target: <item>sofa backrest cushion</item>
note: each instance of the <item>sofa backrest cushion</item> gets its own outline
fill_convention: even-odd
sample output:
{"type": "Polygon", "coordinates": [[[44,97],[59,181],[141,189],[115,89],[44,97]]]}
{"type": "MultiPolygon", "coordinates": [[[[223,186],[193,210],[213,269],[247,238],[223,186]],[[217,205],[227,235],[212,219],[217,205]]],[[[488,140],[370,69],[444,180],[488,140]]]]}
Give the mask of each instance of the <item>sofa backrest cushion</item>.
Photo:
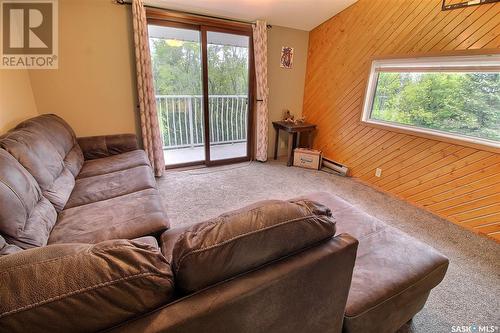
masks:
{"type": "Polygon", "coordinates": [[[75,134],[69,125],[60,118],[54,115],[42,115],[23,122],[0,138],[0,147],[4,148],[20,162],[37,181],[45,197],[53,204],[57,211],[62,211],[75,185],[75,178],[80,171],[84,160],[82,151],[77,143],[75,134]]]}
{"type": "Polygon", "coordinates": [[[62,244],[27,250],[0,258],[0,327],[0,331],[13,332],[97,332],[154,309],[169,302],[173,296],[173,281],[170,265],[157,249],[147,244],[125,240],[113,240],[95,244],[62,244]]]}
{"type": "Polygon", "coordinates": [[[21,164],[4,149],[0,149],[0,232],[8,242],[24,249],[34,247],[46,245],[50,233],[56,221],[57,217],[56,211],[52,205],[42,194],[40,188],[35,180],[21,164]]]}
{"type": "Polygon", "coordinates": [[[259,202],[236,211],[230,212],[203,223],[198,224],[188,229],[179,237],[174,245],[172,263],[177,289],[184,293],[190,293],[245,272],[286,256],[334,236],[335,232],[335,224],[331,217],[331,213],[329,209],[319,204],[304,200],[292,202],[273,200],[259,202]]]}

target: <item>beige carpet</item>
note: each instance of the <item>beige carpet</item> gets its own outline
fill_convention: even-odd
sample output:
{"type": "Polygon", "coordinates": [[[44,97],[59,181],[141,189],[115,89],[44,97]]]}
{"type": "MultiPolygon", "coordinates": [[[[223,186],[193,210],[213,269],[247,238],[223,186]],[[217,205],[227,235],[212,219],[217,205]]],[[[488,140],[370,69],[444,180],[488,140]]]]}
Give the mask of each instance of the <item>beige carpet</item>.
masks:
{"type": "Polygon", "coordinates": [[[452,332],[452,326],[487,325],[500,326],[500,245],[494,241],[481,237],[404,202],[377,191],[354,180],[316,171],[287,167],[281,162],[271,162],[265,163],[254,162],[229,166],[183,171],[169,171],[159,182],[168,215],[173,226],[196,223],[262,199],[286,199],[318,191],[330,192],[340,196],[355,206],[434,247],[450,258],[451,263],[447,275],[442,283],[434,289],[425,308],[415,317],[412,323],[402,328],[400,332],[420,332],[424,333],[443,332],[452,332]]]}

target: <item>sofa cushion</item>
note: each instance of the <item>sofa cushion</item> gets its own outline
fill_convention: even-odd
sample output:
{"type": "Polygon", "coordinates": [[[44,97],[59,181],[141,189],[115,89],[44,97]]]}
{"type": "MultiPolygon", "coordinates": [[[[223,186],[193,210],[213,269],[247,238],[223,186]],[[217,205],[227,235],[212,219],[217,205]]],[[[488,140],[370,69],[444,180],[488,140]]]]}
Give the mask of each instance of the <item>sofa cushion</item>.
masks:
{"type": "Polygon", "coordinates": [[[0,256],[6,255],[18,252],[23,250],[21,248],[15,245],[8,244],[2,236],[0,234],[0,256]]]}
{"type": "Polygon", "coordinates": [[[337,196],[326,193],[314,193],[304,198],[319,202],[330,208],[337,223],[337,232],[348,233],[359,240],[358,252],[346,308],[343,332],[349,333],[362,332],[374,332],[380,333],[396,331],[416,314],[424,304],[431,289],[438,285],[444,277],[448,266],[448,259],[433,248],[384,223],[376,218],[354,207],[337,196]]]}
{"type": "Polygon", "coordinates": [[[156,181],[149,166],[139,166],[134,168],[118,171],[112,173],[77,179],[74,189],[66,205],[66,209],[117,197],[146,189],[157,189],[156,181]]]}
{"type": "Polygon", "coordinates": [[[109,135],[85,137],[81,137],[77,139],[78,143],[82,150],[86,161],[87,160],[98,159],[120,154],[139,149],[136,134],[115,134],[113,135],[109,135]]]}
{"type": "Polygon", "coordinates": [[[66,168],[72,173],[73,177],[77,177],[81,171],[82,167],[83,167],[84,161],[82,150],[80,148],[76,143],[71,150],[68,153],[63,161],[66,168]]]}
{"type": "Polygon", "coordinates": [[[161,234],[160,243],[161,251],[165,258],[172,264],[173,250],[175,245],[180,236],[185,232],[193,226],[188,224],[180,226],[171,228],[161,234]]]}
{"type": "Polygon", "coordinates": [[[18,124],[13,131],[20,130],[26,130],[30,132],[40,134],[51,143],[53,148],[55,148],[59,155],[66,156],[76,143],[76,137],[74,132],[70,126],[61,118],[53,114],[44,114],[24,121],[18,124]]]}
{"type": "Polygon", "coordinates": [[[174,245],[172,265],[176,279],[177,286],[183,293],[190,293],[258,267],[269,262],[291,254],[319,242],[332,237],[335,233],[335,224],[330,217],[331,212],[318,204],[306,201],[288,202],[275,200],[260,202],[232,212],[227,213],[206,222],[198,224],[190,228],[179,237],[174,245]]]}
{"type": "Polygon", "coordinates": [[[143,236],[145,237],[141,237],[133,239],[134,242],[137,242],[142,243],[148,245],[153,248],[157,250],[160,250],[158,242],[155,237],[151,236],[143,236]]]}
{"type": "Polygon", "coordinates": [[[77,178],[82,178],[106,174],[132,168],[139,166],[150,166],[146,153],[142,150],[133,150],[133,151],[122,153],[117,155],[85,161],[81,170],[77,178]]]}
{"type": "Polygon", "coordinates": [[[121,238],[130,239],[160,233],[168,228],[168,221],[163,208],[160,194],[154,188],[141,191],[85,205],[63,210],[59,215],[57,222],[52,231],[49,240],[49,244],[58,243],[96,243],[104,240],[121,238]]]}
{"type": "Polygon", "coordinates": [[[346,308],[344,325],[345,331],[350,333],[361,332],[394,332],[413,317],[423,306],[431,289],[438,285],[443,279],[448,267],[448,259],[432,248],[388,226],[387,228],[360,240],[348,301],[346,308]],[[385,318],[384,323],[378,323],[376,318],[385,318]]]}
{"type": "Polygon", "coordinates": [[[34,247],[46,245],[50,232],[56,221],[57,214],[51,203],[43,196],[37,183],[28,171],[13,157],[6,150],[0,149],[0,232],[9,243],[24,249],[34,247]]]}
{"type": "Polygon", "coordinates": [[[0,258],[0,319],[1,330],[7,332],[95,332],[105,329],[166,304],[172,299],[174,287],[170,266],[158,250],[145,243],[123,240],[114,240],[93,245],[83,244],[62,244],[27,250],[0,258]]]}
{"type": "Polygon", "coordinates": [[[42,115],[23,122],[0,138],[0,146],[5,149],[19,161],[37,181],[45,197],[53,204],[58,212],[63,209],[73,189],[75,182],[75,175],[78,174],[83,164],[83,153],[76,142],[76,138],[71,128],[60,118],[54,115],[42,115]]]}

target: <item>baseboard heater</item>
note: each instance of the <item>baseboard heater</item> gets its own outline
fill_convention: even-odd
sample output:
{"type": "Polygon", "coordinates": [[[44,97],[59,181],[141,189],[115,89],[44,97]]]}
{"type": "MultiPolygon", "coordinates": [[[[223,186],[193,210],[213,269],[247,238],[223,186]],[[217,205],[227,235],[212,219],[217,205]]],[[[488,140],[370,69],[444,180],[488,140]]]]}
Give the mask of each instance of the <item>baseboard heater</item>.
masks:
{"type": "Polygon", "coordinates": [[[322,165],[321,170],[329,173],[341,175],[341,176],[348,177],[349,175],[349,171],[350,171],[348,167],[337,162],[323,158],[322,161],[322,165]]]}

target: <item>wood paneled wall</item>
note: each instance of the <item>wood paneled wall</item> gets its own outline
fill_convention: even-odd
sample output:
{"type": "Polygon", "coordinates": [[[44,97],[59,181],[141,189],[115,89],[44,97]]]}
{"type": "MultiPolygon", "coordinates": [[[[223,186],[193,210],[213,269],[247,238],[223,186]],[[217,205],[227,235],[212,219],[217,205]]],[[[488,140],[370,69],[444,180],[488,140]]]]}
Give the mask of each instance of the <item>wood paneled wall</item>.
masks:
{"type": "Polygon", "coordinates": [[[374,57],[431,53],[435,55],[455,50],[490,49],[500,53],[500,3],[483,5],[448,11],[441,11],[441,0],[360,0],[353,5],[316,28],[310,34],[309,49],[304,101],[304,114],[307,120],[319,125],[314,147],[323,151],[326,157],[347,164],[352,170],[354,176],[369,184],[406,200],[464,227],[500,240],[500,154],[367,126],[360,121],[370,64],[374,57]],[[375,168],[382,168],[381,178],[375,177],[375,168]]]}

